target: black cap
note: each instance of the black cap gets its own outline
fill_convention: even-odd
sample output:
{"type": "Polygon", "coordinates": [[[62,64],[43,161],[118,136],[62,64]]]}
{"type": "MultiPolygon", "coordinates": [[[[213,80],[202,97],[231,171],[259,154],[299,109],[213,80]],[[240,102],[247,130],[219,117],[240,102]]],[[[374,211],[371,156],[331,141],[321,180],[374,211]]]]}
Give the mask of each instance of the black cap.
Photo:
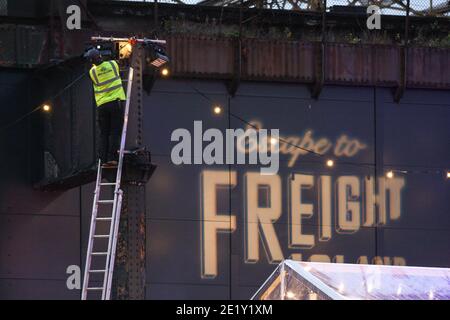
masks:
{"type": "Polygon", "coordinates": [[[85,59],[86,58],[92,60],[96,58],[102,57],[101,56],[100,51],[95,48],[93,48],[89,50],[84,54],[85,59]]]}

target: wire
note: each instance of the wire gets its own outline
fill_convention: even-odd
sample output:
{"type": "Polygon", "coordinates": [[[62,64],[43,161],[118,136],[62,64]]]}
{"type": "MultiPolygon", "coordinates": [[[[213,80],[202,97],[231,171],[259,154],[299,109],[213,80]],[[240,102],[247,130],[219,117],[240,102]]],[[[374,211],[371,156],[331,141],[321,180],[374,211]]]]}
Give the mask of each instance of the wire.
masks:
{"type": "MultiPolygon", "coordinates": [[[[408,170],[394,169],[395,166],[384,165],[384,167],[390,171],[394,173],[405,174],[435,174],[444,175],[448,172],[446,168],[434,168],[434,170],[408,170]]],[[[300,146],[279,137],[279,141],[286,144],[309,153],[318,157],[323,158],[325,157],[325,155],[306,148],[300,146]]],[[[359,167],[363,167],[372,169],[376,167],[376,164],[361,163],[347,162],[336,159],[332,160],[337,164],[349,165],[359,167]]],[[[229,111],[228,114],[234,118],[240,121],[257,130],[261,130],[258,127],[241,117],[229,111]]],[[[188,83],[189,86],[198,94],[204,98],[208,101],[213,104],[213,100],[208,97],[208,96],[192,85],[188,83]]]]}
{"type": "MultiPolygon", "coordinates": [[[[0,132],[4,131],[10,128],[19,123],[26,118],[41,109],[42,107],[40,104],[39,106],[22,116],[10,123],[1,128],[0,127],[0,132]]],[[[84,77],[86,76],[86,73],[83,73],[72,82],[61,90],[58,93],[47,99],[44,101],[49,101],[53,100],[70,88],[84,77]]]]}

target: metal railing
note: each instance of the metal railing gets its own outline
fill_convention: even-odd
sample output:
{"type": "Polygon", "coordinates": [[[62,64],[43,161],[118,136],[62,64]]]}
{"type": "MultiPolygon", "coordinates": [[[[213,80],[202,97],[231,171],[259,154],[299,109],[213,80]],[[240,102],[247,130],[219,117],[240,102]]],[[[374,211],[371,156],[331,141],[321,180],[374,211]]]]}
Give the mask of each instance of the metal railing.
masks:
{"type": "MultiPolygon", "coordinates": [[[[152,3],[152,2],[176,4],[198,5],[211,6],[238,6],[242,5],[247,8],[271,9],[278,10],[315,11],[322,11],[324,1],[320,0],[228,0],[116,0],[119,1],[142,2],[152,3]]],[[[381,10],[381,14],[392,15],[405,15],[408,7],[406,0],[332,0],[327,2],[327,11],[346,11],[351,11],[352,8],[365,7],[372,5],[378,6],[381,10]]],[[[410,15],[419,16],[450,16],[450,0],[411,0],[409,9],[410,15]]]]}

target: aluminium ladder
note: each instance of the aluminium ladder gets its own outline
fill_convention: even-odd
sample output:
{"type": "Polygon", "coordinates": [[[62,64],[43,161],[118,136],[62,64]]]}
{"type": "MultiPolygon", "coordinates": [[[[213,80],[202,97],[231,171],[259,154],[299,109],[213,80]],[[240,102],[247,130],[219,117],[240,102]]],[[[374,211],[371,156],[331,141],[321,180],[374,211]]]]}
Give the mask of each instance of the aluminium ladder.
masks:
{"type": "Polygon", "coordinates": [[[103,167],[101,160],[99,160],[92,212],[91,222],[85,267],[82,294],[82,300],[87,300],[90,293],[97,292],[97,296],[101,292],[101,300],[110,300],[113,274],[118,236],[123,193],[121,189],[121,184],[122,172],[125,150],[131,94],[134,70],[130,66],[128,77],[127,89],[127,93],[124,114],[124,121],[121,138],[118,166],[113,168],[103,167]],[[112,183],[103,183],[102,179],[103,170],[109,170],[111,169],[117,169],[116,180],[112,183]],[[114,187],[114,199],[104,200],[100,199],[102,187],[108,187],[106,186],[114,187]],[[111,215],[104,217],[99,217],[99,206],[112,206],[111,215]],[[109,229],[109,234],[96,234],[97,224],[104,224],[99,227],[109,229]],[[101,245],[106,246],[107,241],[107,250],[97,251],[93,248],[101,245]],[[91,276],[95,274],[100,275],[102,280],[93,281],[91,276]],[[100,269],[91,269],[93,264],[102,266],[100,269]],[[93,263],[93,259],[98,259],[93,263]]]}

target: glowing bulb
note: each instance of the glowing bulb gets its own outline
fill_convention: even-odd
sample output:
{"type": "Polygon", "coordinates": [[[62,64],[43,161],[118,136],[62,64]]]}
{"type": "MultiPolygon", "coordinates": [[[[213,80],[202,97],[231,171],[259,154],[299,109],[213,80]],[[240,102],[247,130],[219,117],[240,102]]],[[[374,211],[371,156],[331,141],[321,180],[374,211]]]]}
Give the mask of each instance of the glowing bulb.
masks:
{"type": "Polygon", "coordinates": [[[318,297],[316,293],[312,292],[309,294],[309,300],[317,300],[318,297]]]}
{"type": "Polygon", "coordinates": [[[50,105],[46,104],[42,106],[42,110],[45,112],[50,112],[51,110],[51,109],[50,105]]]}
{"type": "Polygon", "coordinates": [[[450,171],[448,171],[446,175],[449,180],[450,178],[450,171]]]}
{"type": "Polygon", "coordinates": [[[429,295],[429,299],[432,300],[434,299],[434,294],[432,290],[430,290],[429,295]]]}
{"type": "Polygon", "coordinates": [[[272,145],[274,145],[274,146],[278,144],[278,139],[274,138],[270,138],[272,139],[270,140],[272,145]]]}
{"type": "Polygon", "coordinates": [[[289,299],[295,299],[296,297],[294,293],[292,291],[288,291],[286,294],[286,297],[289,299]]]}
{"type": "Polygon", "coordinates": [[[165,77],[169,76],[169,69],[165,68],[161,70],[161,75],[165,77]]]}
{"type": "Polygon", "coordinates": [[[216,115],[220,115],[222,112],[222,108],[219,106],[215,106],[214,108],[214,112],[216,115]]]}
{"type": "Polygon", "coordinates": [[[389,171],[390,172],[387,172],[386,176],[388,177],[386,178],[392,179],[394,176],[394,172],[393,171],[389,171]]]}
{"type": "Polygon", "coordinates": [[[329,159],[326,163],[327,166],[331,168],[332,167],[334,166],[334,161],[330,159],[330,161],[329,159]]]}

